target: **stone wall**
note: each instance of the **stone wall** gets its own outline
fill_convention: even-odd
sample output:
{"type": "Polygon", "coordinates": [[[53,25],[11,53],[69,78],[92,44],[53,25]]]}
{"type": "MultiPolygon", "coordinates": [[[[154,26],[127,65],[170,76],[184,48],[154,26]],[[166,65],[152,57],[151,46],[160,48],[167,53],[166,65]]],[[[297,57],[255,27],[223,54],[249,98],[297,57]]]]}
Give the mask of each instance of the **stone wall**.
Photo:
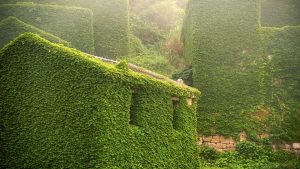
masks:
{"type": "MultiPolygon", "coordinates": [[[[239,134],[239,140],[235,140],[231,137],[229,137],[227,138],[221,135],[209,136],[203,136],[199,135],[198,140],[198,145],[201,146],[206,145],[217,150],[218,151],[222,152],[223,151],[231,151],[235,150],[236,146],[237,143],[241,141],[246,141],[247,139],[247,137],[245,133],[243,132],[239,134]]],[[[279,144],[272,144],[274,151],[282,150],[295,153],[295,154],[300,155],[300,143],[287,143],[283,142],[279,144]]],[[[263,133],[262,134],[258,134],[257,137],[259,139],[264,139],[269,137],[269,134],[263,133]]]]}
{"type": "Polygon", "coordinates": [[[233,139],[232,137],[228,138],[223,137],[225,136],[216,135],[214,136],[199,136],[199,144],[200,146],[204,145],[208,145],[208,146],[213,148],[219,151],[228,151],[235,150],[236,143],[233,139]]]}
{"type": "Polygon", "coordinates": [[[275,144],[274,143],[273,148],[276,152],[276,150],[282,150],[295,153],[296,154],[299,156],[300,156],[300,143],[284,143],[280,144],[275,144]]]}

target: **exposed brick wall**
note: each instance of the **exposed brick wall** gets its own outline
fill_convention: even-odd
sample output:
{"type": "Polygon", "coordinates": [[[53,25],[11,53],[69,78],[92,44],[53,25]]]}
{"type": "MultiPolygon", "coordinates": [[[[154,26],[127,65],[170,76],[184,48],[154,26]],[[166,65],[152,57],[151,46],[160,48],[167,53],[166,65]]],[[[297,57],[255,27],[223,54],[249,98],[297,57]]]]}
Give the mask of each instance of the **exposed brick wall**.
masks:
{"type": "Polygon", "coordinates": [[[275,144],[274,143],[273,148],[276,152],[276,150],[282,150],[295,153],[296,154],[299,156],[300,156],[300,143],[286,143],[282,144],[275,144]]]}
{"type": "MultiPolygon", "coordinates": [[[[235,150],[237,142],[244,141],[248,140],[246,134],[243,132],[239,134],[239,141],[236,141],[231,137],[226,138],[226,137],[220,135],[210,136],[202,136],[200,135],[198,141],[199,139],[198,145],[201,146],[206,145],[215,149],[218,151],[230,151],[235,150]]],[[[300,143],[283,143],[279,144],[273,144],[273,147],[274,151],[281,150],[282,150],[295,153],[295,154],[300,155],[300,143]]],[[[258,136],[256,137],[260,139],[268,138],[269,136],[269,134],[264,133],[256,135],[258,136]]]]}
{"type": "Polygon", "coordinates": [[[219,151],[228,151],[235,150],[235,146],[236,144],[232,137],[228,138],[223,137],[225,136],[215,135],[217,136],[199,136],[199,145],[208,145],[210,147],[214,148],[219,151]]]}

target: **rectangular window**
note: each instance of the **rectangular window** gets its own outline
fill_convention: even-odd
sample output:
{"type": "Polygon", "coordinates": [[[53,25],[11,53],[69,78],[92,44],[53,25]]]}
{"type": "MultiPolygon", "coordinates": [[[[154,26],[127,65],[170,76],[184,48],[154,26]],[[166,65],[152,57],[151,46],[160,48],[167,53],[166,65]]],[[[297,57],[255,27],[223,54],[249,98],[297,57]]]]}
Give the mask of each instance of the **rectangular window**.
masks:
{"type": "Polygon", "coordinates": [[[136,104],[137,106],[137,95],[135,91],[136,90],[132,90],[131,100],[130,113],[130,119],[129,124],[134,125],[136,125],[136,110],[137,112],[136,108],[137,110],[136,104]]]}
{"type": "Polygon", "coordinates": [[[179,113],[180,101],[178,97],[172,97],[173,107],[173,117],[172,124],[174,129],[178,129],[178,119],[177,121],[179,113]]]}

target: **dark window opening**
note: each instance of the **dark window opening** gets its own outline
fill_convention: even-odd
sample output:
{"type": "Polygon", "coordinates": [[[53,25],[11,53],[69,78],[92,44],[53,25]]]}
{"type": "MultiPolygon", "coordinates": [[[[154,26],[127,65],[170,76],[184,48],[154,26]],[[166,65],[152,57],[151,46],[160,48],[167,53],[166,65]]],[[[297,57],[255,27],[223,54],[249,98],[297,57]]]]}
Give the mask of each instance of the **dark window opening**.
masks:
{"type": "Polygon", "coordinates": [[[179,98],[175,97],[172,98],[173,106],[173,115],[172,124],[174,129],[178,129],[178,124],[179,126],[178,122],[178,118],[179,112],[180,102],[179,98]]]}
{"type": "Polygon", "coordinates": [[[130,111],[130,119],[129,124],[134,125],[138,124],[136,122],[136,117],[137,105],[136,107],[137,103],[137,95],[135,91],[136,90],[132,90],[131,102],[130,111]]]}

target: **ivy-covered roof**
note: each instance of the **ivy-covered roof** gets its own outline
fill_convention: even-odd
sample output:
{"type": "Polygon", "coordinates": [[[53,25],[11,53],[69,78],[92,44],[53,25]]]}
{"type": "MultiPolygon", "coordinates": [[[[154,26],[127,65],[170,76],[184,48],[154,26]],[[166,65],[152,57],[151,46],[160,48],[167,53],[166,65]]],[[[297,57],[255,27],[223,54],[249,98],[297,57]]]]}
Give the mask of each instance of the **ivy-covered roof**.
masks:
{"type": "Polygon", "coordinates": [[[37,28],[31,25],[25,23],[15,17],[9,16],[11,17],[9,17],[5,19],[0,22],[0,48],[4,47],[4,46],[17,37],[22,34],[26,32],[30,32],[38,34],[42,37],[45,38],[54,43],[59,43],[63,44],[67,46],[70,46],[70,44],[64,40],[51,34],[37,28]]]}
{"type": "Polygon", "coordinates": [[[4,47],[0,52],[0,102],[1,152],[1,159],[0,168],[83,168],[151,168],[155,166],[159,168],[198,168],[199,163],[196,143],[197,139],[196,124],[196,110],[197,100],[200,93],[197,89],[178,84],[172,81],[155,78],[144,73],[132,71],[125,62],[121,62],[116,65],[104,62],[97,58],[83,52],[50,42],[33,33],[25,33],[4,47]]]}
{"type": "Polygon", "coordinates": [[[24,22],[40,29],[48,33],[50,33],[70,43],[75,48],[85,52],[93,54],[94,52],[93,24],[92,17],[92,11],[86,8],[74,7],[61,6],[55,5],[42,4],[26,3],[19,3],[15,4],[0,4],[0,20],[6,19],[8,17],[13,16],[24,22]]]}

